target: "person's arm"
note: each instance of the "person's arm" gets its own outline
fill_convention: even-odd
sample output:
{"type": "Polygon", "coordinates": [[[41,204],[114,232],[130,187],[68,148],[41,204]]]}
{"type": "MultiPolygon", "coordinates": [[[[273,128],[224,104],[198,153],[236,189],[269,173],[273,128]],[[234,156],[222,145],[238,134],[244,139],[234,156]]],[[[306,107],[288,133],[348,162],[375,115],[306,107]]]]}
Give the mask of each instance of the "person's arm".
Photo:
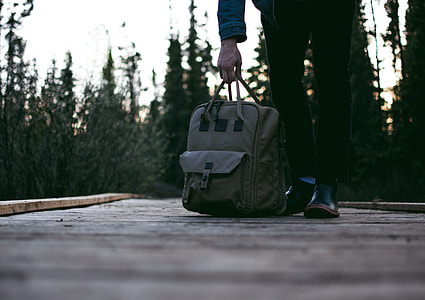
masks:
{"type": "Polygon", "coordinates": [[[218,15],[219,31],[221,42],[221,47],[217,65],[222,79],[227,83],[229,83],[235,80],[235,73],[241,76],[241,67],[242,61],[240,53],[237,47],[237,43],[242,42],[246,40],[246,27],[244,19],[245,7],[245,0],[219,0],[217,17],[218,15]]]}
{"type": "Polygon", "coordinates": [[[219,33],[221,40],[227,39],[231,37],[236,39],[238,43],[246,40],[246,26],[244,18],[245,12],[245,0],[219,0],[217,13],[219,29],[219,33]]]}

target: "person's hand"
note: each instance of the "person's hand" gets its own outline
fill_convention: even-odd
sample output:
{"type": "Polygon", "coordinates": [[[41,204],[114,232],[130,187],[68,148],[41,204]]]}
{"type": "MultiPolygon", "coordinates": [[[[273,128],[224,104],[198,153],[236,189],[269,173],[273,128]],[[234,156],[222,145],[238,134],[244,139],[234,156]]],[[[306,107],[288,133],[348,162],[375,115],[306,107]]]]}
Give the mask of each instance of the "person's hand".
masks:
{"type": "Polygon", "coordinates": [[[220,73],[220,77],[222,78],[224,82],[229,83],[234,82],[236,73],[241,78],[241,70],[242,60],[241,55],[237,47],[237,43],[235,39],[229,38],[230,39],[225,39],[221,41],[221,47],[218,59],[217,65],[220,73]]]}

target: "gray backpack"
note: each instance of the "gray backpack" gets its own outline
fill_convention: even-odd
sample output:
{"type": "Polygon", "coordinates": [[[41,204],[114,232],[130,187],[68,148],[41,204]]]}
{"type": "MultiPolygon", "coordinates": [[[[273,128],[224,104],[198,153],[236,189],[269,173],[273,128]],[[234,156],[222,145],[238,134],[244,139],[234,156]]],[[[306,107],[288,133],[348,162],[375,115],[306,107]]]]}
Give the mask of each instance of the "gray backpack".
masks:
{"type": "MultiPolygon", "coordinates": [[[[195,108],[191,117],[188,134],[187,149],[180,157],[180,164],[185,175],[182,199],[183,205],[187,210],[217,216],[255,216],[278,215],[283,213],[286,207],[286,198],[281,146],[281,135],[279,114],[275,108],[263,106],[253,92],[245,82],[239,79],[255,102],[241,100],[238,82],[236,80],[237,101],[229,101],[217,100],[218,94],[223,87],[224,82],[219,86],[212,100],[195,108]]],[[[229,87],[229,100],[231,100],[230,85],[229,87]]]]}

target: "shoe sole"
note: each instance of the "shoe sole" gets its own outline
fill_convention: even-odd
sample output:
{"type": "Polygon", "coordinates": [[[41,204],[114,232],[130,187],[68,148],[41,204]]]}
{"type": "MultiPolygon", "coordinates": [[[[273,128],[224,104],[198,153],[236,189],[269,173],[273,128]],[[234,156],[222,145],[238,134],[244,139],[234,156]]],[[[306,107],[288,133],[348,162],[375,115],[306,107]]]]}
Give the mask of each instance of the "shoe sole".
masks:
{"type": "Polygon", "coordinates": [[[304,212],[304,216],[307,218],[338,218],[340,214],[337,210],[330,209],[330,208],[322,204],[314,204],[307,206],[307,207],[304,212]]]}

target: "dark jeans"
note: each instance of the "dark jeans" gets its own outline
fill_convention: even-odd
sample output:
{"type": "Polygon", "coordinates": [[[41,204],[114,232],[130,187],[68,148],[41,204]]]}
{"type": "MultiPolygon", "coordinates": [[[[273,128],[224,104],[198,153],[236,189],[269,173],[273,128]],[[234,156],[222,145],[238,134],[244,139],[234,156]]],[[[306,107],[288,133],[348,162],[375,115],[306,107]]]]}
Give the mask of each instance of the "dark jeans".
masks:
{"type": "Polygon", "coordinates": [[[354,10],[354,0],[323,0],[283,1],[277,0],[276,15],[279,25],[279,29],[273,28],[263,16],[262,21],[266,40],[267,54],[269,63],[270,81],[273,99],[284,123],[286,140],[285,147],[293,175],[297,177],[306,176],[314,176],[321,182],[336,178],[340,182],[346,181],[348,170],[348,152],[350,143],[352,111],[350,78],[348,68],[350,59],[351,35],[354,10]],[[314,135],[311,114],[303,86],[304,64],[305,53],[310,37],[312,38],[314,72],[318,92],[319,112],[317,141],[314,135]]]}

